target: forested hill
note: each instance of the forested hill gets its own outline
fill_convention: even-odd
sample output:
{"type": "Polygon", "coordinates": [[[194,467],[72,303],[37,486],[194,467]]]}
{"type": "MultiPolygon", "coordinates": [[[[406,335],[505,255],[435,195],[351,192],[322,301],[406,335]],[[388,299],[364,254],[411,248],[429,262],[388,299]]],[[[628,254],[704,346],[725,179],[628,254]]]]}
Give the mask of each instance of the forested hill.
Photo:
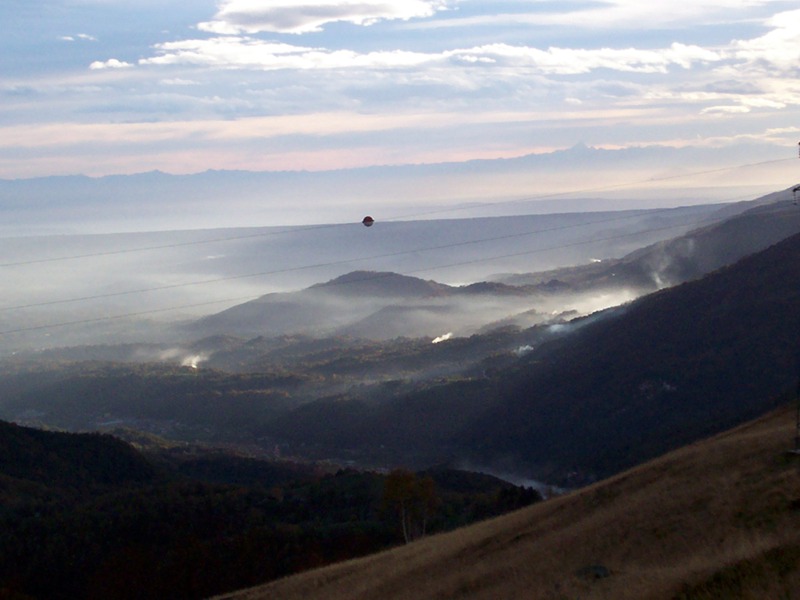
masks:
{"type": "Polygon", "coordinates": [[[390,475],[350,470],[324,471],[312,466],[286,462],[269,462],[200,447],[160,443],[141,434],[130,434],[150,447],[146,455],[110,435],[47,432],[0,422],[0,598],[18,600],[37,598],[54,600],[160,598],[197,599],[255,584],[320,565],[369,553],[403,542],[403,534],[447,530],[540,501],[539,493],[484,475],[437,468],[424,473],[398,472],[393,497],[388,494],[390,475]],[[424,503],[425,513],[401,527],[395,505],[409,497],[424,503]]]}
{"type": "Polygon", "coordinates": [[[800,353],[800,234],[700,279],[641,298],[626,307],[573,322],[568,334],[541,346],[496,380],[495,401],[460,440],[464,448],[479,448],[484,457],[516,455],[530,465],[559,463],[563,469],[576,468],[604,475],[754,417],[788,399],[796,388],[800,353]]]}
{"type": "Polygon", "coordinates": [[[75,490],[85,490],[100,486],[118,486],[151,483],[157,479],[157,472],[154,466],[128,444],[109,435],[95,434],[70,434],[38,430],[0,421],[0,473],[6,481],[6,489],[10,489],[12,480],[75,490]]]}

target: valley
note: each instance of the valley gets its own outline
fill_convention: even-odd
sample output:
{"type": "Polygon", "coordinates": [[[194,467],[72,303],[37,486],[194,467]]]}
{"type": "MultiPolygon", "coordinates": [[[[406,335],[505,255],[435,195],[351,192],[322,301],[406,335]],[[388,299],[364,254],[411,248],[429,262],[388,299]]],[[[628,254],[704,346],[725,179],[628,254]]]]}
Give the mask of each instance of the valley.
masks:
{"type": "Polygon", "coordinates": [[[794,386],[796,353],[794,334],[800,322],[797,304],[800,257],[800,214],[785,191],[736,206],[717,208],[717,217],[680,236],[656,242],[619,257],[538,272],[498,275],[491,281],[454,285],[387,271],[354,271],[296,291],[273,292],[210,315],[160,326],[157,339],[19,351],[0,362],[0,418],[28,425],[76,431],[138,429],[184,442],[222,445],[267,457],[279,455],[301,461],[328,461],[368,469],[401,464],[421,469],[433,464],[465,465],[565,487],[582,485],[753,417],[786,401],[794,386]]]}
{"type": "MultiPolygon", "coordinates": [[[[699,442],[776,410],[783,444],[788,444],[786,405],[795,399],[800,353],[800,213],[785,191],[739,206],[718,208],[695,228],[612,257],[540,270],[499,273],[471,283],[446,283],[391,271],[353,270],[297,290],[271,291],[216,312],[143,327],[123,320],[115,337],[87,322],[62,337],[37,337],[46,345],[29,349],[38,329],[4,338],[5,354],[0,360],[0,421],[0,439],[10,456],[1,473],[9,540],[32,526],[33,540],[56,539],[45,557],[22,543],[16,560],[27,569],[24,580],[0,579],[0,588],[62,597],[36,585],[35,570],[72,553],[81,526],[98,537],[95,550],[111,554],[105,563],[94,554],[62,571],[63,597],[116,596],[119,581],[157,570],[148,535],[129,537],[143,514],[164,537],[171,571],[130,589],[171,595],[177,588],[191,598],[223,593],[391,547],[426,526],[403,523],[402,533],[384,511],[392,474],[403,473],[415,494],[431,494],[430,533],[442,532],[554,497],[536,507],[452,535],[413,542],[433,554],[425,561],[435,571],[452,559],[449,552],[476,534],[502,557],[509,535],[502,527],[528,518],[553,522],[551,534],[536,529],[535,539],[562,540],[569,528],[558,514],[579,524],[578,505],[611,527],[618,497],[661,505],[646,494],[669,494],[648,473],[684,454],[698,452],[696,469],[711,469],[719,441],[699,442]],[[122,546],[103,549],[103,518],[121,502],[137,507],[111,527],[122,546]],[[172,524],[162,520],[177,511],[185,515],[172,524]],[[268,569],[255,566],[269,552],[268,569]]],[[[460,569],[454,597],[493,597],[518,585],[534,585],[552,595],[562,589],[600,597],[619,584],[643,591],[644,580],[656,577],[655,598],[668,589],[699,599],[714,580],[712,560],[698,556],[697,570],[676,564],[673,576],[625,558],[607,547],[570,555],[559,545],[559,582],[539,575],[499,579],[490,563],[477,581],[460,569]]],[[[770,537],[759,522],[742,527],[762,539],[752,550],[725,558],[770,569],[775,552],[792,552],[794,541],[770,537]]],[[[311,575],[231,597],[306,597],[308,584],[335,598],[342,593],[311,575]]],[[[783,490],[780,502],[762,509],[791,521],[794,492],[783,490]]],[[[433,587],[409,588],[410,598],[442,593],[451,579],[437,575],[433,587]]],[[[387,575],[365,575],[358,588],[383,595],[387,575]]],[[[660,540],[694,524],[663,524],[647,515],[660,540]]],[[[787,587],[797,569],[790,564],[771,585],[787,587]]],[[[788,462],[769,472],[785,480],[792,472],[788,462]]],[[[363,560],[380,571],[383,554],[363,560]]],[[[727,545],[741,532],[719,533],[727,545]]],[[[676,466],[674,485],[688,486],[676,466]]],[[[595,536],[594,527],[568,536],[595,536]]]]}

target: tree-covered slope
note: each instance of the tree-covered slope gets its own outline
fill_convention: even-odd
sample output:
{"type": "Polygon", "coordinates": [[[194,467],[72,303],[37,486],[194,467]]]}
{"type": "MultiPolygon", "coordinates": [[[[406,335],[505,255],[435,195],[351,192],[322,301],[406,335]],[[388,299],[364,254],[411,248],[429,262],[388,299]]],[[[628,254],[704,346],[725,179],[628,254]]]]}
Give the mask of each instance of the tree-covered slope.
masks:
{"type": "Polygon", "coordinates": [[[543,344],[496,380],[493,404],[461,437],[462,447],[484,458],[517,457],[527,464],[547,471],[549,463],[563,471],[576,470],[603,476],[677,446],[751,418],[780,402],[783,395],[794,390],[797,381],[800,343],[800,236],[795,236],[701,279],[641,298],[627,306],[572,323],[570,333],[543,344]]]}
{"type": "MultiPolygon", "coordinates": [[[[388,474],[327,469],[291,462],[269,462],[195,446],[160,444],[139,434],[138,440],[148,448],[146,454],[109,435],[46,432],[0,422],[0,599],[68,599],[201,598],[269,580],[320,565],[373,552],[402,542],[396,507],[387,500],[388,474]]],[[[405,473],[405,481],[426,483],[425,530],[432,532],[447,530],[539,501],[538,492],[483,475],[438,468],[421,474],[405,473]]]]}

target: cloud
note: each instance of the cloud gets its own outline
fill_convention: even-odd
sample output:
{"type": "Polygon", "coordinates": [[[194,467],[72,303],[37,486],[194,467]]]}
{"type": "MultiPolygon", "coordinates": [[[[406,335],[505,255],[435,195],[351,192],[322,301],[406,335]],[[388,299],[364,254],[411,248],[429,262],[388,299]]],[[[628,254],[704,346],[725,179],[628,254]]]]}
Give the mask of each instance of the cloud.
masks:
{"type": "Polygon", "coordinates": [[[696,24],[701,22],[707,25],[714,23],[730,25],[742,19],[746,19],[745,10],[769,5],[771,0],[695,0],[678,4],[663,2],[643,2],[639,0],[608,0],[604,2],[590,3],[579,2],[575,3],[566,2],[562,5],[567,9],[541,15],[541,23],[549,25],[564,25],[589,28],[642,29],[643,24],[657,23],[661,28],[679,28],[687,24],[696,24]],[[571,5],[576,6],[574,10],[569,10],[571,5]]]}
{"type": "Polygon", "coordinates": [[[800,86],[797,82],[797,77],[800,72],[800,9],[778,13],[766,20],[763,24],[770,29],[766,34],[746,40],[733,40],[723,51],[725,58],[709,75],[710,79],[716,78],[718,83],[708,82],[706,89],[724,93],[715,93],[715,97],[729,100],[725,103],[704,108],[702,114],[744,114],[758,110],[780,111],[792,106],[800,106],[800,86]],[[731,86],[730,80],[741,82],[731,86]]]}
{"type": "Polygon", "coordinates": [[[114,69],[118,69],[131,68],[133,65],[129,63],[112,58],[105,61],[95,61],[90,64],[89,67],[92,70],[114,69]]]}
{"type": "Polygon", "coordinates": [[[708,25],[716,24],[729,26],[735,23],[748,22],[754,18],[748,12],[755,13],[762,7],[768,8],[775,0],[697,0],[690,3],[644,2],[640,0],[605,0],[601,2],[587,2],[583,0],[562,0],[558,2],[505,2],[501,5],[504,12],[496,12],[496,8],[487,2],[488,11],[463,11],[451,13],[452,17],[414,23],[414,27],[421,29],[483,27],[487,28],[520,26],[539,28],[561,27],[581,30],[648,31],[648,24],[655,24],[660,31],[683,29],[686,25],[696,26],[699,22],[708,25]]]}
{"type": "Polygon", "coordinates": [[[781,72],[797,74],[800,64],[800,9],[776,14],[767,21],[767,25],[773,28],[767,34],[750,40],[741,40],[734,42],[733,51],[736,58],[745,62],[749,67],[768,68],[781,72]]]}
{"type": "Polygon", "coordinates": [[[778,110],[786,108],[786,104],[782,102],[771,99],[767,97],[761,98],[744,98],[738,99],[738,104],[733,105],[708,107],[700,111],[704,114],[715,113],[742,114],[751,112],[754,109],[765,109],[778,110]]]}
{"type": "MultiPolygon", "coordinates": [[[[109,143],[147,144],[180,139],[240,142],[244,140],[295,135],[326,136],[354,133],[384,132],[395,129],[428,129],[439,127],[458,126],[464,122],[465,116],[455,113],[375,115],[341,112],[254,117],[235,120],[209,120],[193,122],[117,123],[101,124],[61,123],[48,124],[0,126],[0,149],[27,148],[85,144],[105,140],[109,143]]],[[[469,116],[472,121],[482,120],[490,124],[501,123],[508,119],[534,118],[538,115],[498,114],[469,116]]]]}
{"type": "Polygon", "coordinates": [[[492,59],[493,63],[503,62],[507,64],[530,67],[543,74],[567,75],[584,74],[599,69],[607,69],[623,72],[650,73],[665,73],[671,65],[689,68],[696,62],[713,62],[720,59],[720,54],[699,47],[673,43],[669,48],[656,50],[645,50],[633,48],[619,49],[608,48],[590,49],[577,49],[552,47],[545,50],[523,46],[513,46],[505,44],[493,44],[466,50],[453,52],[453,56],[466,57],[479,57],[492,59]]]}
{"type": "Polygon", "coordinates": [[[248,37],[217,37],[205,40],[189,40],[160,44],[156,46],[160,56],[140,60],[141,65],[189,65],[237,69],[277,70],[282,69],[330,69],[356,67],[367,68],[381,67],[388,68],[414,66],[442,58],[421,53],[395,50],[374,52],[363,54],[348,50],[331,50],[264,41],[248,37]]]}
{"type": "Polygon", "coordinates": [[[729,105],[727,106],[714,106],[708,107],[702,110],[700,114],[742,114],[750,112],[750,108],[740,105],[729,105]]]}
{"type": "Polygon", "coordinates": [[[199,82],[193,80],[180,78],[173,78],[169,79],[164,79],[160,80],[161,85],[176,86],[192,86],[199,85],[199,82]]]}
{"type": "Polygon", "coordinates": [[[360,25],[369,25],[382,20],[407,19],[432,16],[437,10],[444,9],[447,3],[442,0],[309,0],[305,1],[273,0],[223,0],[213,20],[198,24],[198,29],[218,34],[251,34],[266,32],[299,34],[320,31],[327,23],[344,22],[360,25]]]}
{"type": "MultiPolygon", "coordinates": [[[[147,167],[185,172],[207,168],[310,168],[470,159],[474,157],[505,156],[567,148],[579,141],[605,148],[667,143],[697,145],[726,133],[764,131],[796,123],[800,104],[800,12],[788,3],[760,0],[703,0],[670,4],[624,0],[507,0],[495,3],[465,0],[216,0],[189,4],[174,0],[69,0],[69,4],[93,4],[91,11],[78,11],[66,20],[34,3],[17,2],[28,16],[13,27],[22,31],[32,17],[48,20],[40,30],[50,45],[31,45],[26,53],[3,52],[10,74],[0,86],[4,117],[0,145],[6,174],[20,168],[31,174],[51,157],[72,163],[58,172],[113,172],[118,165],[127,172],[140,155],[147,167]],[[58,47],[69,50],[56,67],[44,69],[46,52],[58,47]],[[122,38],[115,34],[121,16],[131,17],[129,34],[122,38]],[[79,150],[99,147],[86,167],[77,162],[79,150]],[[304,37],[295,34],[324,30],[304,37]]],[[[18,20],[20,11],[3,12],[18,20]]]]}
{"type": "Polygon", "coordinates": [[[583,74],[599,69],[639,73],[665,73],[672,65],[687,69],[697,62],[713,62],[721,59],[718,53],[695,46],[674,43],[669,48],[654,50],[600,48],[596,49],[575,49],[551,47],[546,50],[524,46],[515,46],[501,43],[433,53],[391,50],[362,53],[344,49],[334,50],[263,41],[252,37],[234,36],[221,36],[209,39],[198,39],[164,43],[155,46],[160,55],[139,61],[144,65],[191,65],[238,69],[275,70],[279,69],[406,68],[447,62],[468,67],[525,67],[544,75],[568,75],[583,74]]]}
{"type": "Polygon", "coordinates": [[[73,42],[77,40],[90,41],[97,41],[97,38],[93,36],[88,34],[81,33],[76,35],[68,35],[60,36],[59,40],[73,42]]]}

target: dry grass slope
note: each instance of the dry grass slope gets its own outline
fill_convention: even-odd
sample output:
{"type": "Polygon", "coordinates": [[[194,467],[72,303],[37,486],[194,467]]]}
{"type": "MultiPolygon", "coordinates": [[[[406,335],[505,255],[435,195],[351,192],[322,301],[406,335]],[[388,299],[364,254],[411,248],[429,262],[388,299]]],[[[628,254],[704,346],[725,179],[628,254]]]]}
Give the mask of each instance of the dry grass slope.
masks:
{"type": "Polygon", "coordinates": [[[800,457],[787,455],[794,434],[794,411],[788,407],[745,426],[679,450],[593,486],[475,526],[423,540],[398,549],[294,576],[260,587],[223,596],[231,600],[383,599],[387,600],[454,599],[666,599],[697,600],[715,598],[800,599],[800,457]]]}

